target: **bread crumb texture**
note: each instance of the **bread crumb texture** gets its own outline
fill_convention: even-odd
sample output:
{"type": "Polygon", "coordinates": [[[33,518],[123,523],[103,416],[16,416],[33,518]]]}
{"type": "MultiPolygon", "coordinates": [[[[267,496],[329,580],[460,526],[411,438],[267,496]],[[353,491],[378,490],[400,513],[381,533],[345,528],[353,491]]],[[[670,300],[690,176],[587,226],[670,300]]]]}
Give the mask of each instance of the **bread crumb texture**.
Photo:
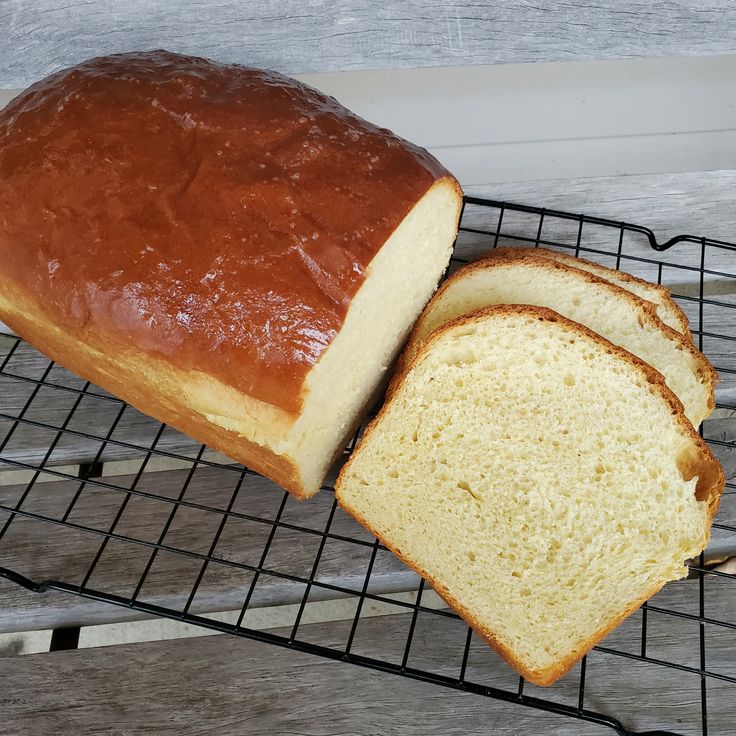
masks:
{"type": "Polygon", "coordinates": [[[531,307],[501,307],[453,323],[431,337],[345,467],[337,484],[338,501],[432,583],[437,590],[527,678],[546,685],[565,671],[612,626],[665,583],[685,576],[684,561],[700,552],[707,543],[710,517],[708,503],[696,499],[697,476],[686,481],[678,468],[678,457],[704,451],[667,390],[655,384],[639,363],[564,318],[550,319],[552,312],[531,307]]]}

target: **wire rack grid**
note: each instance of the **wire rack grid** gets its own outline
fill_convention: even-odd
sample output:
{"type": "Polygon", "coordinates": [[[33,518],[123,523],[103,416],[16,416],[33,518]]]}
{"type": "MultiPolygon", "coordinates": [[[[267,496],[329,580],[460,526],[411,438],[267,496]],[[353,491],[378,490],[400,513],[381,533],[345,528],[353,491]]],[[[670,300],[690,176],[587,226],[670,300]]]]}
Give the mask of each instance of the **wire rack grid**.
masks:
{"type": "Polygon", "coordinates": [[[261,477],[139,413],[105,391],[67,373],[12,334],[0,335],[0,463],[14,482],[0,486],[0,575],[33,591],[62,591],[92,603],[112,604],[147,615],[163,616],[258,640],[608,726],[618,733],[715,733],[734,716],[728,705],[736,701],[736,615],[731,614],[736,576],[717,564],[736,551],[736,485],[733,479],[736,454],[736,245],[701,237],[678,236],[660,245],[652,231],[639,225],[466,196],[452,268],[500,245],[546,246],[674,285],[674,294],[691,321],[696,342],[709,356],[721,375],[716,412],[702,433],[726,467],[729,482],[713,533],[714,551],[690,562],[690,579],[670,585],[598,646],[557,686],[542,690],[517,677],[419,580],[337,507],[329,482],[316,500],[299,504],[261,477]],[[353,602],[353,620],[328,627],[309,626],[310,610],[321,601],[338,598],[353,602]],[[248,624],[256,607],[277,602],[292,603],[293,618],[287,630],[265,631],[248,624]],[[378,636],[364,625],[374,604],[394,611],[392,637],[378,636]],[[234,610],[227,618],[209,616],[216,600],[222,610],[224,589],[234,610]],[[116,476],[116,461],[136,460],[137,471],[116,476]],[[663,681],[676,701],[669,710],[662,701],[663,681]],[[634,702],[625,693],[636,683],[634,702]]]}

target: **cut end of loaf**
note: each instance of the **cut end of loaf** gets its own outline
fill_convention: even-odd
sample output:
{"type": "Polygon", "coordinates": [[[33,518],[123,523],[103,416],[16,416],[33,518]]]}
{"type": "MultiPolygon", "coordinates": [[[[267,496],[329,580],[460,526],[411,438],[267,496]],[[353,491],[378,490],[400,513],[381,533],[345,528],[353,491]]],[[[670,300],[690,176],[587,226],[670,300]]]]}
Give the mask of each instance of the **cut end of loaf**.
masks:
{"type": "Polygon", "coordinates": [[[449,176],[438,180],[417,203],[388,239],[369,265],[365,281],[352,300],[342,328],[308,376],[304,389],[302,413],[291,422],[277,422],[270,417],[271,409],[249,402],[248,410],[235,415],[229,407],[237,406],[232,400],[223,402],[208,418],[223,428],[263,445],[269,455],[287,458],[290,470],[290,478],[274,478],[300,499],[312,497],[319,491],[330,468],[345,447],[365,410],[379,388],[416,318],[431,297],[450,259],[462,202],[462,192],[456,180],[449,176]],[[255,412],[264,420],[260,423],[251,421],[255,412]]]}
{"type": "Polygon", "coordinates": [[[384,379],[418,315],[429,300],[449,262],[462,204],[462,193],[455,179],[448,177],[438,181],[413,208],[371,262],[365,282],[353,299],[342,328],[311,373],[307,381],[302,414],[291,429],[284,445],[276,448],[278,453],[288,455],[299,469],[306,498],[316,493],[333,463],[344,448],[369,402],[384,379]]]}
{"type": "Polygon", "coordinates": [[[339,476],[336,491],[339,502],[420,574],[527,679],[546,686],[562,675],[608,631],[668,581],[685,576],[684,560],[701,552],[707,541],[713,501],[723,488],[718,464],[684,417],[660,376],[641,362],[582,327],[544,308],[508,306],[489,308],[445,325],[426,343],[339,476]],[[685,454],[704,480],[704,494],[678,463],[685,454]]]}

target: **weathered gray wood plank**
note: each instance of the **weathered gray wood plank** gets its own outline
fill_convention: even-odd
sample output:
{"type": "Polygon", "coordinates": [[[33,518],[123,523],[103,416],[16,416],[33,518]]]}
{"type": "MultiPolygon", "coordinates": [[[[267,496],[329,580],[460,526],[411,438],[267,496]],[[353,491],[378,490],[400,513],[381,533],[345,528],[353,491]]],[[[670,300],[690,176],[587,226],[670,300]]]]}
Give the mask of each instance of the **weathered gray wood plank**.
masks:
{"type": "Polygon", "coordinates": [[[732,52],[736,47],[736,13],[726,0],[703,0],[694,3],[672,0],[654,11],[649,3],[632,0],[626,2],[529,4],[503,0],[490,4],[476,0],[450,4],[436,0],[413,0],[401,3],[377,2],[367,5],[353,0],[337,3],[320,0],[311,3],[266,1],[243,3],[231,0],[214,4],[193,0],[178,3],[174,13],[166,2],[99,0],[73,4],[3,0],[0,4],[0,87],[21,87],[54,70],[91,56],[134,49],[166,48],[295,73],[317,71],[530,62],[656,56],[706,55],[732,52]]]}
{"type": "MultiPolygon", "coordinates": [[[[596,725],[410,680],[230,636],[219,636],[3,659],[0,678],[1,733],[126,734],[145,732],[184,735],[205,734],[399,734],[604,734],[612,732],[596,725]]],[[[648,663],[642,663],[595,651],[588,658],[584,707],[618,718],[631,730],[668,729],[685,735],[700,734],[699,675],[648,663]]],[[[422,611],[417,620],[407,665],[453,678],[458,677],[467,628],[461,622],[422,611]]],[[[648,620],[648,655],[688,667],[699,666],[698,623],[649,611],[648,620]]],[[[400,663],[412,617],[406,614],[360,620],[353,645],[352,653],[400,663]]],[[[466,673],[467,681],[515,692],[519,678],[484,644],[473,637],[466,673]]],[[[727,734],[731,728],[736,684],[707,678],[709,734],[727,734]]],[[[736,642],[728,628],[706,626],[709,671],[732,676],[736,642]]],[[[298,640],[341,649],[346,645],[351,621],[301,626],[298,640]]],[[[546,690],[527,685],[524,693],[577,707],[580,666],[554,686],[546,690]]],[[[641,614],[637,614],[606,641],[609,647],[638,654],[641,646],[641,614]]],[[[697,585],[689,585],[692,603],[697,606],[697,585]]],[[[715,593],[708,589],[706,601],[711,608],[715,593]]]]}
{"type": "MultiPolygon", "coordinates": [[[[533,733],[606,736],[608,729],[435,686],[250,641],[221,636],[45,655],[32,655],[4,660],[0,678],[1,733],[116,734],[156,733],[162,735],[191,736],[214,732],[220,736],[306,734],[317,736],[410,735],[423,736],[518,735],[533,733]],[[50,680],[61,687],[48,688],[50,680]]],[[[379,622],[367,622],[366,631],[385,641],[405,637],[406,616],[390,616],[379,622]]],[[[307,632],[337,642],[349,626],[341,623],[312,625],[307,632]]],[[[448,649],[441,639],[434,645],[438,651],[448,649]]]]}
{"type": "MultiPolygon", "coordinates": [[[[240,608],[254,578],[253,572],[226,564],[232,562],[264,568],[272,573],[261,575],[250,603],[254,606],[286,604],[301,601],[333,503],[332,493],[324,492],[305,504],[288,499],[265,561],[260,561],[283,495],[273,484],[257,476],[248,476],[239,491],[231,511],[254,518],[229,518],[213,555],[224,562],[209,564],[190,609],[196,614],[240,608]]],[[[138,598],[142,601],[181,611],[195,583],[222,517],[216,509],[226,509],[241,474],[226,468],[199,467],[190,478],[183,500],[193,506],[179,508],[162,543],[173,550],[159,552],[138,598]],[[193,505],[213,507],[209,511],[193,505]]],[[[67,528],[50,522],[16,516],[0,542],[0,565],[38,581],[55,580],[75,585],[81,582],[103,538],[94,532],[67,528]]],[[[4,581],[0,586],[0,632],[101,623],[146,617],[132,610],[62,593],[34,594],[4,581]]],[[[144,474],[135,490],[162,498],[132,497],[115,529],[116,534],[157,544],[173,504],[189,474],[184,470],[144,474]]],[[[364,581],[373,547],[333,538],[325,543],[309,600],[323,600],[359,594],[364,581]]],[[[92,589],[126,598],[132,595],[151,555],[152,547],[116,539],[109,544],[88,584],[92,589]]],[[[134,478],[125,476],[102,479],[119,490],[86,485],[67,520],[93,530],[108,530],[134,478]]],[[[80,484],[72,480],[36,484],[21,508],[48,519],[61,519],[80,484]]],[[[371,575],[369,593],[381,594],[415,589],[419,578],[386,551],[378,551],[371,575]]],[[[368,542],[373,538],[338,508],[328,532],[337,536],[368,542]]],[[[736,555],[736,533],[716,527],[710,540],[714,553],[736,555]]],[[[736,492],[725,495],[715,522],[736,528],[736,492]]],[[[25,485],[0,487],[0,505],[13,509],[25,490],[25,485]]],[[[731,481],[736,480],[736,453],[725,446],[715,448],[731,481]]],[[[712,436],[729,442],[734,436],[734,425],[718,418],[712,436]]],[[[0,510],[0,526],[9,518],[9,512],[0,510]]]]}
{"type": "MultiPolygon", "coordinates": [[[[195,613],[240,609],[254,578],[253,572],[226,563],[235,563],[272,571],[261,575],[252,595],[251,606],[293,603],[302,599],[333,504],[333,495],[326,491],[304,504],[289,498],[280,519],[285,526],[278,527],[262,566],[260,561],[285,492],[263,478],[249,474],[241,485],[231,511],[254,518],[229,517],[213,555],[223,562],[209,563],[190,610],[195,613]]],[[[180,506],[161,544],[177,551],[159,551],[138,599],[181,612],[201,570],[223,515],[240,479],[239,471],[199,466],[190,479],[182,500],[216,510],[180,506]]],[[[98,534],[17,515],[0,541],[0,565],[37,581],[54,580],[76,585],[81,582],[104,538],[98,534]]],[[[130,610],[67,594],[37,594],[3,583],[0,599],[0,632],[126,620],[143,617],[130,610]]],[[[157,544],[176,499],[187,480],[187,470],[143,474],[135,489],[169,500],[134,497],[128,503],[114,533],[157,544]]],[[[360,593],[373,547],[333,538],[326,540],[309,600],[322,600],[349,595],[324,586],[336,586],[360,593]]],[[[130,597],[153,552],[152,547],[114,539],[109,544],[87,585],[104,593],[130,597]]],[[[119,490],[86,485],[68,518],[69,523],[107,532],[135,476],[105,477],[103,481],[119,490]]],[[[61,519],[81,483],[72,480],[36,484],[21,508],[49,519],[61,519]]],[[[378,553],[371,576],[371,593],[382,593],[414,589],[419,578],[388,552],[378,553]]],[[[372,543],[373,538],[345,513],[337,508],[329,532],[334,535],[372,543]]],[[[21,485],[0,487],[0,505],[14,508],[25,487],[21,485]]],[[[0,528],[11,515],[0,509],[0,528]]]]}

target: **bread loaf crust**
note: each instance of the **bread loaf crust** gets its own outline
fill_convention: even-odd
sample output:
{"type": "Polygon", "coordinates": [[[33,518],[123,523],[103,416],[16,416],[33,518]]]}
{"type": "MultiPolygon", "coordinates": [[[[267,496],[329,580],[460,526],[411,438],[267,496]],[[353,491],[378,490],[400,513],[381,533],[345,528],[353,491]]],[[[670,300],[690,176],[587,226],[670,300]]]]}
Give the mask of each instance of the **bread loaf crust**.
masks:
{"type": "Polygon", "coordinates": [[[128,403],[274,480],[301,499],[316,494],[415,319],[432,294],[450,258],[462,202],[459,183],[427,152],[361,119],[318,91],[275,73],[158,51],[97,58],[55,74],[26,90],[0,114],[0,319],[53,360],[124,399],[128,403]],[[419,259],[425,267],[406,282],[407,264],[419,259]]]}
{"type": "Polygon", "coordinates": [[[71,335],[97,334],[105,339],[131,345],[182,370],[202,370],[228,386],[294,415],[302,409],[305,377],[340,330],[352,298],[365,280],[373,257],[419,199],[439,179],[452,177],[429,153],[352,114],[333,99],[280,74],[159,51],[101,57],[57,73],[29,88],[0,112],[0,276],[4,288],[15,287],[71,335]]]}
{"type": "MultiPolygon", "coordinates": [[[[515,314],[557,323],[575,337],[590,340],[610,353],[618,356],[645,376],[651,391],[669,405],[672,415],[689,446],[689,450],[678,466],[685,479],[699,476],[696,492],[697,499],[708,503],[709,526],[717,510],[725,484],[725,477],[722,468],[706,443],[698,434],[685,416],[681,402],[666,385],[662,375],[645,362],[584,326],[566,318],[547,308],[528,305],[493,305],[476,310],[449,321],[436,329],[413,356],[396,374],[392,392],[377,415],[365,430],[362,440],[354,452],[360,454],[362,445],[377,428],[400,390],[403,379],[432,349],[432,344],[454,329],[478,322],[489,316],[515,314]]],[[[427,572],[386,539],[381,537],[382,542],[408,566],[428,581],[436,592],[451,607],[518,672],[530,682],[543,686],[551,685],[570,670],[580,658],[642,604],[664,586],[664,582],[656,584],[640,599],[633,603],[567,656],[551,667],[540,670],[531,670],[515,656],[513,651],[498,640],[493,630],[479,622],[469,610],[427,572]]],[[[342,501],[341,484],[348,471],[350,459],[341,471],[335,486],[338,503],[372,533],[378,537],[378,532],[361,514],[342,501]]]]}
{"type": "MultiPolygon", "coordinates": [[[[147,357],[119,342],[81,342],[60,330],[49,317],[19,297],[13,300],[13,312],[0,302],[0,313],[13,331],[24,336],[31,344],[43,346],[44,351],[61,365],[73,366],[76,373],[86,380],[104,387],[133,406],[145,408],[145,412],[159,421],[170,425],[203,443],[269,478],[299,498],[306,496],[297,465],[287,456],[276,454],[266,446],[250,441],[237,432],[227,430],[210,421],[201,413],[189,410],[185,404],[170,400],[171,393],[161,385],[159,390],[151,390],[151,385],[159,381],[186,382],[186,376],[173,374],[170,366],[160,359],[147,357]]],[[[281,422],[289,421],[288,415],[283,415],[281,422]]]]}

